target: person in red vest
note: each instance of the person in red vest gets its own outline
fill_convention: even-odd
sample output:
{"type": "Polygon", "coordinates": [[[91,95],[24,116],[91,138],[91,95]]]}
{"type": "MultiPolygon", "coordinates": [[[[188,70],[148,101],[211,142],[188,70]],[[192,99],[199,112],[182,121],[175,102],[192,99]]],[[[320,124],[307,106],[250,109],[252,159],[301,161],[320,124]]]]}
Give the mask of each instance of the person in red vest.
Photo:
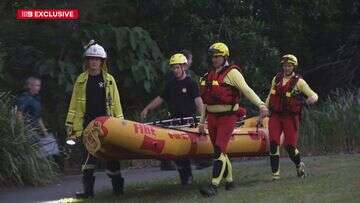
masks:
{"type": "Polygon", "coordinates": [[[280,155],[279,150],[281,133],[284,133],[284,144],[290,158],[295,164],[298,177],[303,178],[305,177],[305,165],[301,160],[299,151],[297,147],[298,135],[298,131],[300,124],[301,112],[304,102],[308,105],[314,104],[318,100],[318,96],[309,86],[301,76],[295,73],[298,66],[298,60],[294,55],[288,54],[281,57],[282,71],[273,78],[270,91],[266,101],[267,106],[271,112],[269,122],[270,150],[270,162],[272,171],[272,175],[273,180],[278,180],[280,177],[279,159],[280,155]],[[307,96],[306,102],[302,100],[301,93],[307,96]]]}
{"type": "Polygon", "coordinates": [[[227,146],[239,116],[244,115],[244,109],[239,106],[240,98],[240,93],[250,100],[255,105],[260,109],[260,117],[267,115],[268,111],[267,107],[247,84],[239,69],[239,67],[235,65],[229,65],[228,61],[229,55],[229,49],[224,43],[218,42],[209,47],[212,63],[212,68],[203,77],[200,81],[200,88],[201,96],[205,105],[200,121],[199,130],[201,134],[205,134],[204,122],[205,123],[206,118],[208,122],[208,130],[214,149],[213,175],[210,184],[200,188],[200,193],[205,196],[212,196],[216,195],[218,186],[223,177],[226,179],[225,189],[230,190],[234,187],[232,173],[232,166],[226,151],[227,146]]]}

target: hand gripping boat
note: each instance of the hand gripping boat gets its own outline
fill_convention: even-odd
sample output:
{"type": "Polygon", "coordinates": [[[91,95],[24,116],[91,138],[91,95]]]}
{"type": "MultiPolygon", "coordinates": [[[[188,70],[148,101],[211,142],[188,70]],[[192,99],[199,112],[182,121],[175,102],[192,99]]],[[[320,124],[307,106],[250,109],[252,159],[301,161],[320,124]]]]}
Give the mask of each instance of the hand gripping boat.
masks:
{"type": "MultiPolygon", "coordinates": [[[[196,158],[205,157],[211,157],[213,153],[213,147],[211,143],[209,135],[203,136],[200,135],[197,128],[183,127],[173,128],[141,123],[112,117],[98,117],[90,123],[84,131],[83,141],[88,151],[96,157],[108,160],[133,159],[151,159],[155,158],[174,159],[184,157],[196,158]]],[[[228,154],[233,157],[248,156],[261,156],[267,154],[269,143],[267,126],[268,120],[265,118],[263,127],[257,127],[257,117],[253,117],[242,121],[240,126],[235,129],[228,145],[227,150],[228,154]]]]}

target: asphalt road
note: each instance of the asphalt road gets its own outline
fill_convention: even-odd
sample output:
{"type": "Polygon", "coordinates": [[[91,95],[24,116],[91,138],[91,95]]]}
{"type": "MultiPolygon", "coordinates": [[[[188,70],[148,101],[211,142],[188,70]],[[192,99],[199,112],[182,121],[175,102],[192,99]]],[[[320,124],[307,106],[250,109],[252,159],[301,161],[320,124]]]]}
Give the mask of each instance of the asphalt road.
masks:
{"type": "MultiPolygon", "coordinates": [[[[8,203],[13,202],[56,202],[60,199],[73,196],[76,191],[82,191],[81,175],[73,175],[71,176],[66,176],[62,178],[57,182],[53,184],[40,187],[28,187],[14,188],[4,188],[0,190],[0,202],[8,203]]],[[[150,180],[160,179],[170,177],[176,177],[179,173],[176,171],[162,171],[158,168],[146,168],[144,169],[127,169],[122,171],[123,176],[125,180],[125,188],[127,183],[131,183],[142,182],[150,180]]],[[[104,172],[97,172],[96,175],[95,187],[95,191],[101,191],[107,189],[111,189],[111,184],[110,180],[104,172]]]]}

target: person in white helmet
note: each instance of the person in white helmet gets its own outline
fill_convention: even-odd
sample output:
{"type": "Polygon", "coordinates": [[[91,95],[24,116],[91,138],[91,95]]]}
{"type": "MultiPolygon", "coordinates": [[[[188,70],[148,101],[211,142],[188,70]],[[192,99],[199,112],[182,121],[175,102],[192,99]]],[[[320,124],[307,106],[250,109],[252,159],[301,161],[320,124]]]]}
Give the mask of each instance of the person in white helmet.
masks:
{"type": "MultiPolygon", "coordinates": [[[[115,80],[107,71],[106,61],[107,55],[103,47],[95,43],[92,39],[89,44],[85,47],[85,51],[84,55],[85,59],[84,68],[84,72],[78,76],[74,86],[68,113],[66,120],[67,135],[71,138],[77,138],[81,137],[84,128],[95,118],[101,116],[109,116],[123,118],[123,114],[119,94],[115,80]]],[[[76,194],[76,198],[88,198],[94,196],[94,185],[95,179],[94,172],[97,161],[95,157],[88,153],[83,145],[84,151],[82,164],[83,182],[84,191],[76,194]]],[[[109,161],[107,164],[107,174],[111,179],[114,194],[117,195],[123,194],[123,190],[124,180],[121,175],[120,166],[120,161],[109,161]]]]}

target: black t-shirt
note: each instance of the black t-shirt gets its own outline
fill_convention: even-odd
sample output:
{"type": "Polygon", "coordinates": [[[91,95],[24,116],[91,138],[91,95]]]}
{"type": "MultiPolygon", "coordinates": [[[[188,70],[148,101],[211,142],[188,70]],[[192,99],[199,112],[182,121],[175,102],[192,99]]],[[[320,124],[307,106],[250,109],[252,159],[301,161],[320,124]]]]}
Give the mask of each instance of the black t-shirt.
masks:
{"type": "Polygon", "coordinates": [[[196,105],[194,99],[200,96],[199,92],[199,88],[196,82],[187,76],[184,80],[178,80],[174,79],[167,82],[164,90],[160,96],[167,102],[172,118],[179,117],[185,117],[192,116],[196,115],[196,105]]]}
{"type": "Polygon", "coordinates": [[[101,73],[100,75],[92,76],[89,75],[87,82],[86,89],[86,108],[85,123],[87,123],[99,116],[105,116],[106,114],[106,100],[105,85],[104,80],[101,73]]]}

